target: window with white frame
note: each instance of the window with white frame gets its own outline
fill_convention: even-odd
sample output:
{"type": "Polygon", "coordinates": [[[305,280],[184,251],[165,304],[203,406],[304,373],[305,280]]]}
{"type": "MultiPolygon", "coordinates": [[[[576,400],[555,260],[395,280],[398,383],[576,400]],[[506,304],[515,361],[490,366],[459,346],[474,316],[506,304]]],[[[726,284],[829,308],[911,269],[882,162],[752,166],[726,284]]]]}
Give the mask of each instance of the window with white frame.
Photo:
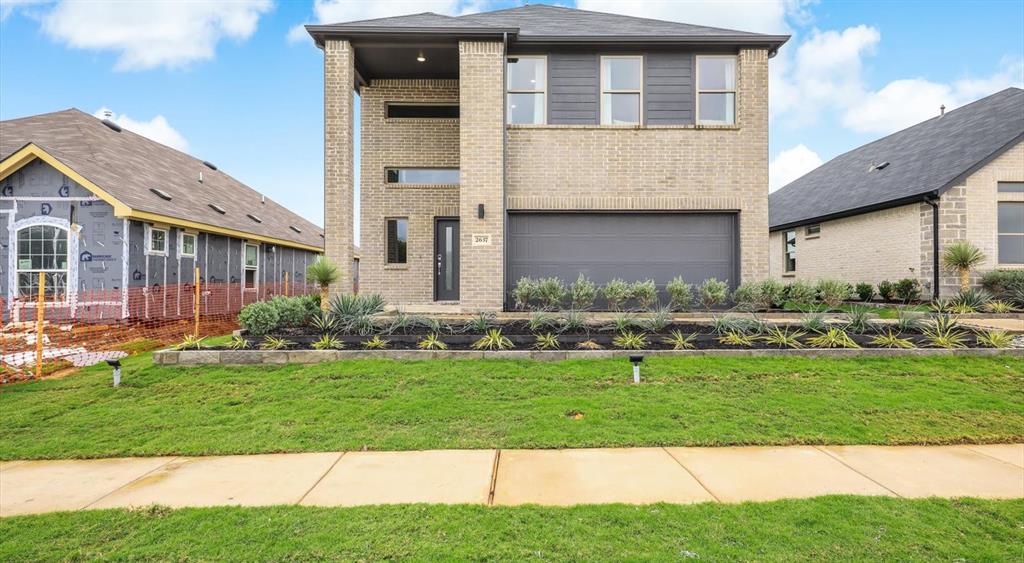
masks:
{"type": "Polygon", "coordinates": [[[641,124],[643,60],[642,56],[601,56],[601,124],[641,124]]]}
{"type": "Polygon", "coordinates": [[[196,255],[196,246],[197,236],[195,233],[191,233],[180,231],[179,234],[179,256],[183,257],[194,258],[196,255]]]}
{"type": "Polygon", "coordinates": [[[698,86],[697,105],[698,123],[710,125],[730,125],[735,124],[736,90],[736,57],[731,55],[697,56],[697,82],[698,86]]]}
{"type": "Polygon", "coordinates": [[[167,252],[168,230],[148,225],[147,224],[145,236],[145,253],[151,255],[159,255],[166,256],[167,252]]]}
{"type": "Polygon", "coordinates": [[[63,299],[67,291],[68,265],[68,230],[54,225],[31,225],[17,230],[17,253],[16,268],[18,297],[25,299],[34,299],[38,294],[40,273],[44,273],[44,295],[50,299],[63,299]]]}
{"type": "Polygon", "coordinates": [[[246,243],[244,247],[244,289],[256,289],[257,285],[259,265],[259,245],[246,243]]]}
{"type": "Polygon", "coordinates": [[[507,62],[507,118],[509,124],[546,124],[546,95],[547,59],[543,56],[521,56],[509,58],[507,62]]]}

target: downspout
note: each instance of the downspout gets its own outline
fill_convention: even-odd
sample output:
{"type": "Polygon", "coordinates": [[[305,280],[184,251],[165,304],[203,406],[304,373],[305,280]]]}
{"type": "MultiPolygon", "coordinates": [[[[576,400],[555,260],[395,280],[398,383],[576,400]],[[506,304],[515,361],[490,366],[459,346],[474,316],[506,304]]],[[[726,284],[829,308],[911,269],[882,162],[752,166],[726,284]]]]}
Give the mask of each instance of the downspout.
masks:
{"type": "Polygon", "coordinates": [[[938,301],[940,293],[940,276],[939,269],[940,265],[939,250],[939,205],[940,201],[934,192],[925,196],[924,203],[928,204],[932,209],[932,217],[933,221],[932,228],[932,257],[933,279],[932,283],[933,287],[933,300],[938,301]]]}
{"type": "MultiPolygon", "coordinates": [[[[503,295],[503,310],[509,310],[506,288],[507,288],[508,242],[507,184],[507,142],[508,138],[507,117],[507,58],[508,36],[507,32],[503,32],[503,43],[502,80],[501,90],[502,94],[502,181],[501,202],[503,226],[502,237],[503,245],[501,290],[503,295]]],[[[548,99],[545,95],[545,104],[548,99]]]]}

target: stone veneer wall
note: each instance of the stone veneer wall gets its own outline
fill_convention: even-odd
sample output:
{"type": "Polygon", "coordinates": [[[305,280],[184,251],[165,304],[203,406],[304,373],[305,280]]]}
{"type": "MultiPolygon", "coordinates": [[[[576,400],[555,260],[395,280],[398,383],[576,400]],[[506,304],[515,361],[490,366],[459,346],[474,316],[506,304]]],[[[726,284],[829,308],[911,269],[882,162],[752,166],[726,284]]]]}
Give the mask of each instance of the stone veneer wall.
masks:
{"type": "Polygon", "coordinates": [[[768,153],[768,57],[765,49],[740,49],[738,61],[737,124],[729,127],[661,126],[581,126],[577,125],[509,126],[507,204],[509,209],[634,210],[739,211],[741,281],[761,280],[769,276],[768,255],[767,184],[768,153]]]}
{"type": "Polygon", "coordinates": [[[355,51],[347,41],[328,39],[324,45],[324,162],[324,194],[325,254],[338,268],[341,278],[331,289],[332,293],[350,292],[353,286],[353,158],[354,65],[355,51]]]}
{"type": "Polygon", "coordinates": [[[361,89],[361,245],[360,280],[362,293],[380,293],[392,305],[429,303],[433,301],[433,279],[434,223],[435,217],[459,217],[459,187],[455,185],[388,185],[385,169],[392,167],[460,167],[460,119],[389,119],[386,112],[388,102],[438,103],[443,102],[459,103],[459,80],[375,80],[361,89]],[[386,222],[387,218],[408,218],[407,264],[386,264],[386,222]]]}

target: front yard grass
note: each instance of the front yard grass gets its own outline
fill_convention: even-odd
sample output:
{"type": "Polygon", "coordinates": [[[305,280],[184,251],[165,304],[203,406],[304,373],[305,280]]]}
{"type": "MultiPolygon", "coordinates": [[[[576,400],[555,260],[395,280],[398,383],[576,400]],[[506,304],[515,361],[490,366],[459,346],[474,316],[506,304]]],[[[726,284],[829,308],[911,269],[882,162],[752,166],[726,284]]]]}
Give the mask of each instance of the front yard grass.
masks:
{"type": "Polygon", "coordinates": [[[1008,442],[1024,440],[1024,363],[1018,358],[891,358],[825,359],[793,358],[650,358],[642,367],[643,385],[630,385],[631,368],[625,360],[579,360],[554,363],[502,360],[411,361],[359,360],[315,365],[255,366],[153,366],[147,354],[128,358],[121,388],[111,388],[109,367],[96,365],[68,378],[11,385],[0,389],[0,459],[72,458],[177,454],[194,455],[316,451],[469,448],[528,448],[759,444],[916,444],[1008,442]]]}
{"type": "Polygon", "coordinates": [[[243,560],[247,561],[376,560],[407,559],[418,560],[756,560],[760,561],[883,560],[918,561],[1019,561],[1024,540],[1024,501],[926,500],[836,496],[753,504],[719,505],[582,506],[565,508],[415,505],[350,508],[308,508],[304,507],[161,509],[87,511],[0,519],[0,559],[7,561],[40,560],[243,560]]]}

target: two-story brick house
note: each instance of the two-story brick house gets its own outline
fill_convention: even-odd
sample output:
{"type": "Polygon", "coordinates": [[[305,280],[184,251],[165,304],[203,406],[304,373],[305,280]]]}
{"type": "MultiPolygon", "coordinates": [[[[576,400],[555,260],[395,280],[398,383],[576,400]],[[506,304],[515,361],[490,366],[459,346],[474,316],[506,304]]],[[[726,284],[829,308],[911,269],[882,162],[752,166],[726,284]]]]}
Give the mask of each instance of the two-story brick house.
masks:
{"type": "Polygon", "coordinates": [[[788,38],[549,6],[538,5],[456,17],[428,13],[348,23],[306,26],[325,56],[325,191],[326,253],[336,264],[349,265],[352,245],[354,89],[361,101],[361,290],[380,293],[392,304],[451,303],[466,311],[507,308],[509,291],[520,277],[559,277],[570,282],[581,272],[600,284],[618,276],[628,281],[651,278],[662,285],[677,274],[694,284],[713,277],[735,284],[768,277],[768,60],[788,38]]]}

